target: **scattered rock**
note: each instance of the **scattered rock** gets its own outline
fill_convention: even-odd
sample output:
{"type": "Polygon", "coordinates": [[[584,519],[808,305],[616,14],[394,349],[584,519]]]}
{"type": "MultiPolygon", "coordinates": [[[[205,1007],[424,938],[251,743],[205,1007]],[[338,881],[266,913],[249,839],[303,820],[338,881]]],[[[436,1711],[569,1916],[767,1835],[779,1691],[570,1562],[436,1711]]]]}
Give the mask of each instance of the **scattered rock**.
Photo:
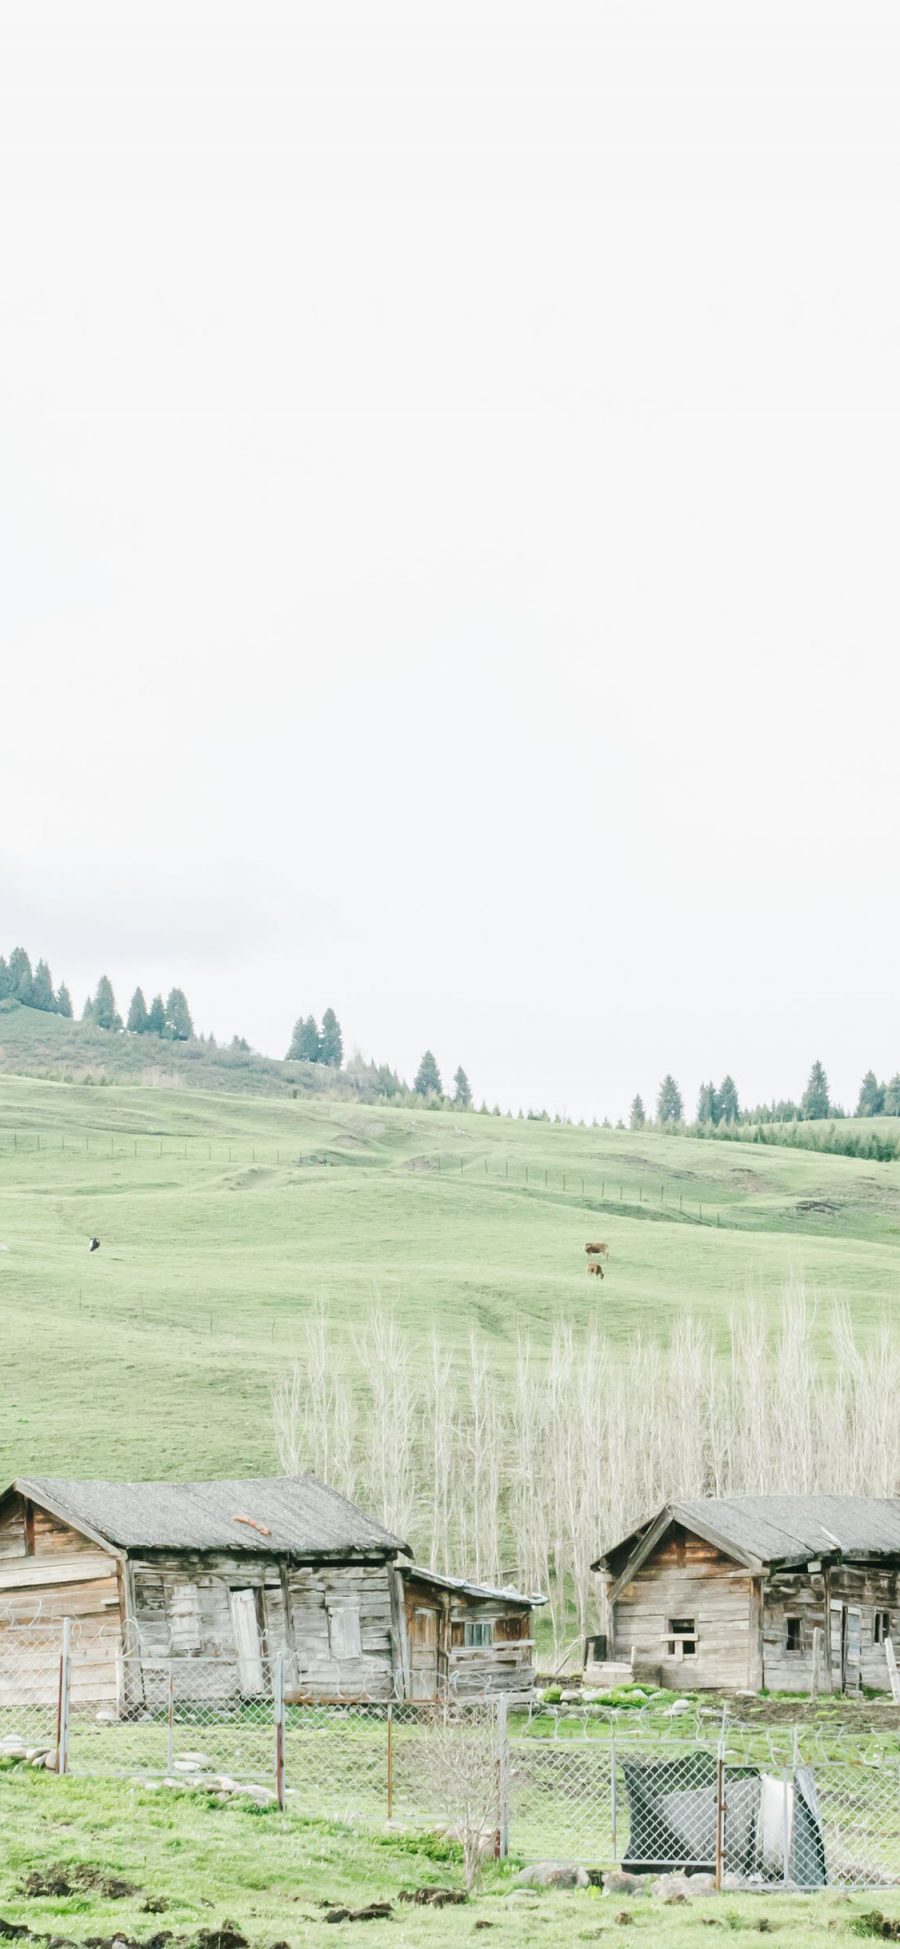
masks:
{"type": "Polygon", "coordinates": [[[169,1904],[167,1898],[160,1896],[148,1896],[142,1906],[143,1912],[155,1914],[165,1912],[168,1908],[169,1904]]]}
{"type": "Polygon", "coordinates": [[[684,1872],[674,1872],[662,1875],[654,1882],[652,1893],[659,1899],[664,1901],[680,1899],[685,1900],[715,1892],[715,1875],[704,1874],[690,1875],[684,1872]]]}
{"type": "Polygon", "coordinates": [[[690,1700],[684,1699],[677,1699],[670,1704],[664,1711],[663,1716],[667,1718],[679,1716],[692,1710],[692,1705],[690,1700]]]}
{"type": "Polygon", "coordinates": [[[633,1923],[633,1916],[628,1910],[624,1910],[616,1914],[615,1921],[618,1925],[629,1925],[633,1923]]]}
{"type": "Polygon", "coordinates": [[[200,1930],[196,1938],[198,1949],[247,1949],[247,1940],[231,1920],[224,1920],[218,1930],[200,1930]]]}
{"type": "Polygon", "coordinates": [[[545,1861],[532,1864],[521,1870],[515,1877],[515,1885],[520,1887],[539,1886],[564,1888],[585,1887],[590,1886],[590,1878],[585,1868],[579,1864],[565,1864],[545,1861]]]}
{"type": "Polygon", "coordinates": [[[481,1918],[475,1922],[474,1926],[476,1930],[480,1930],[495,1926],[493,1921],[485,1918],[481,1918]]]}
{"type": "Polygon", "coordinates": [[[653,1885],[653,1876],[636,1874],[621,1870],[611,1870],[603,1873],[601,1878],[604,1893],[614,1895],[638,1896],[650,1894],[653,1885]]]}

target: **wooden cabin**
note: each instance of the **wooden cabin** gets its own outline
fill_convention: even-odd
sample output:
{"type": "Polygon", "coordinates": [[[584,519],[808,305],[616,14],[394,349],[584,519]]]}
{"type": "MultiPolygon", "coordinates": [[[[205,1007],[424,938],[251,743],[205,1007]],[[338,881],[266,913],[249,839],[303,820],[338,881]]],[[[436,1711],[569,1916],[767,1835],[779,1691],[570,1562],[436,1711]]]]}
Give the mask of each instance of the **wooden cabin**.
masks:
{"type": "Polygon", "coordinates": [[[815,1494],[811,1496],[751,1496],[673,1502],[606,1551],[592,1567],[603,1573],[608,1619],[606,1654],[611,1661],[631,1664],[636,1677],[679,1690],[755,1690],[859,1692],[862,1686],[891,1690],[890,1647],[900,1635],[900,1499],[815,1494]]]}
{"type": "Polygon", "coordinates": [[[60,1635],[50,1627],[69,1616],[78,1624],[72,1695],[130,1710],[154,1703],[172,1665],[181,1692],[210,1699],[263,1695],[271,1689],[273,1658],[283,1650],[289,1698],[436,1698],[447,1693],[469,1696],[503,1690],[530,1693],[533,1677],[532,1597],[445,1577],[411,1563],[409,1546],[310,1475],[185,1484],[21,1478],[0,1495],[0,1704],[13,1685],[11,1626],[33,1625],[37,1660],[45,1638],[48,1694],[54,1696],[60,1635]]]}

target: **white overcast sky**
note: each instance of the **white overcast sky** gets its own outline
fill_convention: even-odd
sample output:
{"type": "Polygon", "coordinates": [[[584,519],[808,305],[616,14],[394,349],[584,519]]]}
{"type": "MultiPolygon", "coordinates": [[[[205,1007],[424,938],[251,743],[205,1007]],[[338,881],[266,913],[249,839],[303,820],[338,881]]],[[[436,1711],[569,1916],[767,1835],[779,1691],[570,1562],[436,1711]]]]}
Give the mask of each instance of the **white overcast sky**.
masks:
{"type": "Polygon", "coordinates": [[[429,1043],[447,1073],[462,1059],[480,1098],[615,1117],[671,1067],[692,1104],[701,1075],[732,1069],[745,1099],[799,1091],[817,1054],[847,1102],[864,1068],[900,1069],[897,720],[900,539],[900,12],[894,0],[684,0],[477,0],[8,2],[0,16],[0,952],[20,939],[82,995],[105,969],[125,1004],[132,987],[186,987],[199,1026],[283,1054],[295,1015],[335,1006],[349,1042],[410,1072],[429,1043]]]}

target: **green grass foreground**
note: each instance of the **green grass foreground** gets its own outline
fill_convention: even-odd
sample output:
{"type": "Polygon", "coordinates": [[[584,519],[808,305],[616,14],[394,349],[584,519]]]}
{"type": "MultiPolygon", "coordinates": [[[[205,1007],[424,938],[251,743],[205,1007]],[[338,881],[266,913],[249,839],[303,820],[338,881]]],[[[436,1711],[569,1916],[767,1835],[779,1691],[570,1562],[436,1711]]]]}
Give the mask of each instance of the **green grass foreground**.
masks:
{"type": "Polygon", "coordinates": [[[845,1300],[863,1336],[894,1308],[900,1269],[900,1166],[792,1150],[460,1114],[116,1084],[104,1087],[1,1076],[0,1081],[0,1294],[5,1380],[1,1470],[161,1476],[262,1472],[273,1468],[270,1390],[302,1342],[304,1322],[321,1296],[352,1376],[373,1306],[388,1307],[426,1353],[432,1325],[462,1354],[475,1327],[499,1372],[510,1371],[522,1328],[541,1351],[561,1318],[577,1329],[594,1320],[615,1340],[639,1333],[663,1340],[688,1307],[725,1343],[729,1319],[753,1298],[774,1316],[786,1280],[803,1279],[816,1308],[815,1330],[827,1355],[829,1307],[845,1300]],[[585,1276],[584,1241],[608,1239],[612,1251],[604,1282],[585,1276]],[[96,1231],[103,1247],[89,1257],[86,1241],[96,1231]]]}
{"type": "Polygon", "coordinates": [[[165,1928],[185,1944],[228,1919],[255,1949],[270,1949],[273,1944],[338,1943],[346,1937],[372,1944],[430,1943],[441,1949],[472,1942],[481,1925],[490,1924],[497,1949],[535,1940],[549,1946],[618,1938],[625,1925],[615,1919],[626,1911],[635,1940],[681,1949],[736,1933],[756,1934],[763,1920],[782,1945],[859,1942],[859,1918],[876,1908],[893,1918],[900,1914],[898,1898],[825,1894],[814,1897],[724,1894],[681,1905],[604,1895],[600,1890],[544,1892],[530,1898],[512,1893],[517,1862],[487,1868],[481,1890],[470,1904],[436,1911],[400,1904],[399,1892],[437,1884],[461,1887],[461,1867],[446,1843],[369,1833],[329,1823],[174,1799],[129,1786],[15,1773],[0,1776],[0,1917],[77,1943],[118,1933],[145,1942],[165,1928]],[[89,1890],[65,1896],[29,1898],[22,1891],[27,1875],[52,1869],[95,1868],[138,1885],[140,1894],[115,1901],[89,1890]],[[356,1908],[376,1899],[394,1904],[390,1920],[328,1925],[322,1903],[356,1908]],[[146,1912],[146,1899],[166,1902],[165,1912],[146,1912]]]}

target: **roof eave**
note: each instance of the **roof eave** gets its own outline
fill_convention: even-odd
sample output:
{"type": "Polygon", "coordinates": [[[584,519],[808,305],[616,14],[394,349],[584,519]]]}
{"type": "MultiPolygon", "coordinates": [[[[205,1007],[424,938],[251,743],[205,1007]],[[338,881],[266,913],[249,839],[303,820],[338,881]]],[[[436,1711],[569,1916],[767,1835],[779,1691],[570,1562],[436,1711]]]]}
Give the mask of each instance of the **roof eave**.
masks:
{"type": "Polygon", "coordinates": [[[110,1538],[81,1519],[77,1519],[66,1508],[47,1497],[46,1492],[38,1483],[27,1478],[16,1478],[2,1494],[7,1494],[10,1488],[48,1512],[61,1522],[96,1544],[99,1548],[113,1556],[122,1562],[126,1555],[125,1549],[110,1538]]]}
{"type": "Polygon", "coordinates": [[[547,1603],[547,1597],[541,1593],[526,1594],[512,1588],[506,1589],[495,1586],[484,1586],[463,1578],[446,1576],[427,1567],[411,1562],[397,1566],[402,1575],[419,1577],[423,1582],[429,1582],[453,1592],[506,1600],[510,1603],[529,1608],[537,1608],[547,1603]]]}

